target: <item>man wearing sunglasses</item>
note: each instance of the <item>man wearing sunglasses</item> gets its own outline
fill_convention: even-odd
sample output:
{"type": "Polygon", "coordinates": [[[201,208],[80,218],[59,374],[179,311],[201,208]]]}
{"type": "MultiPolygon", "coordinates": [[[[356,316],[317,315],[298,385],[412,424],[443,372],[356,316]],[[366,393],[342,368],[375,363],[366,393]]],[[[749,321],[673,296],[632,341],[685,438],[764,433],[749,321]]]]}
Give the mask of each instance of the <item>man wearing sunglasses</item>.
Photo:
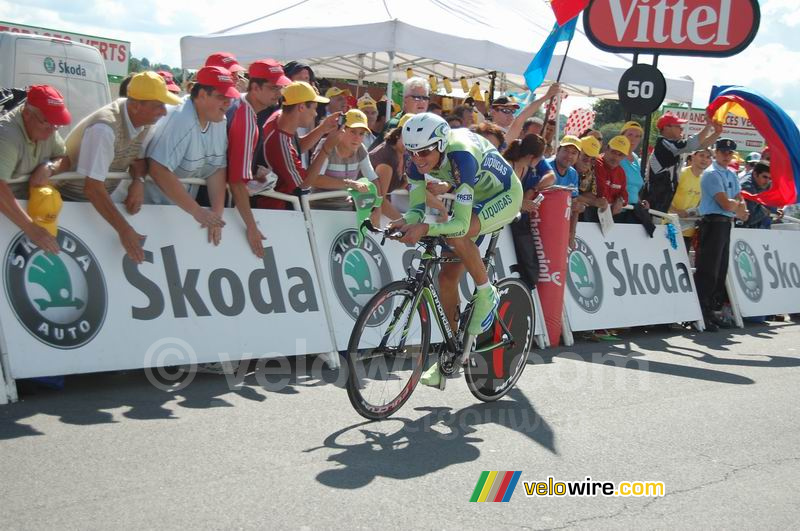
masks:
{"type": "MultiPolygon", "coordinates": [[[[462,260],[458,263],[443,264],[439,277],[441,300],[451,328],[456,331],[459,299],[458,285],[465,268],[473,279],[477,287],[474,310],[467,329],[470,334],[477,335],[491,327],[499,300],[498,292],[490,282],[476,242],[479,236],[497,231],[512,221],[520,210],[523,196],[522,186],[513,169],[488,140],[466,129],[451,130],[445,119],[432,113],[423,113],[412,116],[403,126],[402,134],[403,143],[413,162],[407,169],[410,186],[409,210],[402,219],[391,221],[390,227],[403,232],[401,242],[414,245],[424,236],[443,236],[454,254],[462,260]],[[451,218],[443,223],[425,223],[426,174],[452,185],[456,197],[451,218]]],[[[438,387],[442,378],[435,365],[420,381],[424,384],[438,387]]]]}
{"type": "MultiPolygon", "coordinates": [[[[400,118],[407,114],[419,114],[427,111],[430,100],[430,86],[427,80],[419,77],[411,77],[404,82],[403,91],[403,109],[388,122],[385,133],[398,126],[400,118]]],[[[378,111],[385,112],[385,107],[381,104],[378,111]]]]}
{"type": "MultiPolygon", "coordinates": [[[[737,221],[736,225],[745,228],[753,228],[770,229],[772,222],[771,215],[774,214],[782,218],[782,211],[774,207],[769,207],[762,205],[758,202],[747,199],[745,201],[749,215],[747,221],[737,221]]],[[[752,194],[757,194],[768,190],[771,186],[770,161],[760,161],[755,163],[752,173],[749,177],[742,181],[741,186],[742,190],[752,194]]]]}
{"type": "Polygon", "coordinates": [[[511,101],[508,97],[503,96],[496,99],[492,102],[490,114],[491,120],[502,129],[504,133],[506,133],[514,119],[514,112],[519,109],[519,104],[511,101]]]}

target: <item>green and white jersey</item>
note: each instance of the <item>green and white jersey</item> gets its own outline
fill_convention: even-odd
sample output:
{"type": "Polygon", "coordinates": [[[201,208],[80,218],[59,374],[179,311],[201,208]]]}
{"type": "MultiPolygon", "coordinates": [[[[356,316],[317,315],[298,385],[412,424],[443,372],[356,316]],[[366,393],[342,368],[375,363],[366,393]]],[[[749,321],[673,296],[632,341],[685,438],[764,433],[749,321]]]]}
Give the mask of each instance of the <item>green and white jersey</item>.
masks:
{"type": "MultiPolygon", "coordinates": [[[[455,185],[456,198],[452,218],[445,223],[431,224],[427,234],[434,236],[460,237],[467,233],[473,212],[478,212],[491,200],[506,192],[521,190],[519,180],[510,164],[506,161],[489,141],[465,128],[450,130],[448,137],[448,144],[439,167],[430,172],[430,176],[455,185]]],[[[407,169],[410,186],[410,208],[404,217],[408,223],[419,223],[425,218],[426,188],[425,175],[421,174],[412,162],[407,169]]]]}

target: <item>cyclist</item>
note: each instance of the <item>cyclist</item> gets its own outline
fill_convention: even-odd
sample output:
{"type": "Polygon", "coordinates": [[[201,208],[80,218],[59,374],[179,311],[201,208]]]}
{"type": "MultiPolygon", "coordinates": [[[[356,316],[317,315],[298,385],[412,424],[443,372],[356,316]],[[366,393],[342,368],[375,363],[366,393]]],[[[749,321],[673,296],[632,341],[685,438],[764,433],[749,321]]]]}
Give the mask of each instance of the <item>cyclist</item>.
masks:
{"type": "MultiPolygon", "coordinates": [[[[404,124],[402,132],[403,142],[414,163],[406,167],[410,186],[410,208],[403,218],[391,222],[389,227],[404,233],[401,242],[414,245],[424,236],[443,236],[454,255],[460,257],[460,262],[443,264],[439,277],[441,301],[452,330],[457,330],[458,307],[459,303],[458,286],[465,267],[477,286],[473,313],[467,328],[468,334],[477,335],[489,329],[499,302],[499,295],[490,281],[476,242],[479,236],[497,231],[512,221],[519,212],[523,196],[521,184],[513,169],[488,140],[466,129],[451,129],[444,119],[432,113],[422,113],[414,116],[404,124]],[[455,195],[452,218],[443,223],[425,223],[426,174],[451,184],[455,195]]],[[[423,376],[422,384],[439,385],[440,373],[435,366],[423,376]]]]}

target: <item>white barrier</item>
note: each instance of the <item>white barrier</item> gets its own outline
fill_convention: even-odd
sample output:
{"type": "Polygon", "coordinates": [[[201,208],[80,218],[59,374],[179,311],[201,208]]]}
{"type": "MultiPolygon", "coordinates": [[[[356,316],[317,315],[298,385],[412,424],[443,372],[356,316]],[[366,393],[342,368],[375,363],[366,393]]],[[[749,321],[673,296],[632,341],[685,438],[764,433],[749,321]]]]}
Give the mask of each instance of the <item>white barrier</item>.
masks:
{"type": "Polygon", "coordinates": [[[326,315],[320,303],[320,287],[308,244],[302,212],[255,210],[253,214],[266,236],[264,260],[257,259],[249,249],[238,213],[228,208],[224,215],[227,223],[219,248],[208,243],[206,231],[182,210],[169,206],[145,206],[130,222],[138,232],[145,235],[146,261],[139,266],[127,259],[116,234],[88,203],[65,203],[59,218],[60,255],[46,255],[33,246],[12,224],[0,226],[0,249],[4,249],[4,286],[6,303],[0,305],[0,320],[12,378],[19,378],[137,368],[182,363],[327,352],[333,349],[329,335],[317,333],[326,315]],[[165,359],[183,350],[188,359],[165,359]]]}
{"type": "Polygon", "coordinates": [[[608,235],[604,238],[597,223],[579,223],[577,233],[577,249],[572,251],[568,259],[568,275],[565,303],[568,324],[570,331],[591,330],[690,321],[700,322],[702,317],[687,254],[682,239],[677,237],[678,248],[673,250],[666,234],[666,226],[656,226],[653,238],[649,238],[640,224],[616,224],[608,235]]]}
{"type": "Polygon", "coordinates": [[[726,285],[737,325],[742,327],[741,317],[760,316],[788,313],[800,313],[800,235],[795,231],[778,231],[759,229],[746,229],[734,228],[731,233],[730,256],[726,285]]]}

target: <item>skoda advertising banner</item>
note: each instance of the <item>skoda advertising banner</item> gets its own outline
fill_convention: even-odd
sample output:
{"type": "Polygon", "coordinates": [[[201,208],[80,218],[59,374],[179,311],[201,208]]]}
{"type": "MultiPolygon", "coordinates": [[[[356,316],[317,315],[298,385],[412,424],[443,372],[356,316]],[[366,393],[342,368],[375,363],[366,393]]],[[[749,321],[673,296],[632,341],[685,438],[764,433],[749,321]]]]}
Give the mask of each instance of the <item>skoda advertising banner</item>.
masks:
{"type": "MultiPolygon", "coordinates": [[[[322,279],[327,293],[338,350],[346,350],[353,326],[362,308],[382,286],[392,281],[408,277],[408,268],[417,266],[419,253],[416,246],[408,246],[397,241],[388,240],[381,246],[381,237],[367,233],[359,246],[355,226],[354,213],[319,210],[311,210],[311,218],[314,228],[316,245],[319,253],[322,279]]],[[[498,250],[495,260],[497,279],[512,275],[510,268],[517,262],[509,230],[505,229],[498,242],[498,250]]],[[[461,283],[461,293],[462,305],[471,295],[473,285],[466,274],[461,283]]],[[[436,324],[432,324],[432,342],[441,341],[441,336],[436,324]]],[[[485,250],[489,237],[481,244],[481,249],[485,250]]]]}
{"type": "Polygon", "coordinates": [[[777,231],[754,229],[734,229],[731,234],[730,257],[728,275],[729,285],[735,290],[735,298],[742,316],[758,316],[800,312],[800,234],[793,231],[777,231]]]}
{"type": "Polygon", "coordinates": [[[3,254],[3,296],[0,306],[0,324],[13,378],[92,372],[232,359],[327,352],[332,350],[302,214],[298,212],[255,210],[254,215],[268,238],[264,241],[265,255],[261,260],[250,251],[239,216],[234,210],[226,210],[222,242],[217,248],[207,242],[207,233],[188,215],[174,207],[145,206],[130,222],[139,233],[145,235],[145,261],[138,265],[126,258],[116,233],[89,204],[65,203],[59,219],[58,241],[62,251],[54,256],[40,251],[13,224],[0,225],[0,250],[3,254]]]}
{"type": "Polygon", "coordinates": [[[648,237],[642,226],[638,224],[625,225],[617,223],[605,239],[596,223],[578,223],[576,247],[569,255],[565,301],[571,328],[576,331],[701,320],[701,314],[685,247],[679,239],[677,249],[673,249],[666,234],[666,226],[657,226],[652,238],[648,237]]]}

